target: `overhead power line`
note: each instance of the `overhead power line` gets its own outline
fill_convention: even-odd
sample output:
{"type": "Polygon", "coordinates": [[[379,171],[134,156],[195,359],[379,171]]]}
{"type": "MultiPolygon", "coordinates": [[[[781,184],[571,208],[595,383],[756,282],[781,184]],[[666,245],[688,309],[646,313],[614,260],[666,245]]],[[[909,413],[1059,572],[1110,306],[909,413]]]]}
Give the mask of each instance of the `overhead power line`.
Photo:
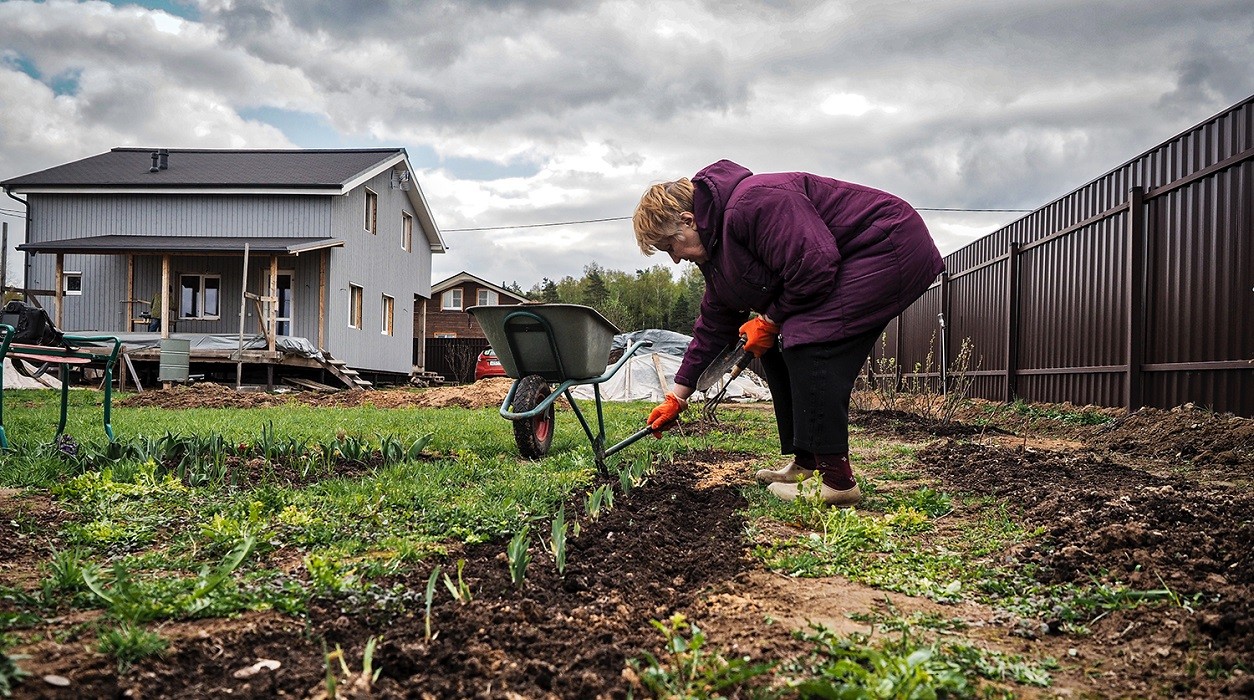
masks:
{"type": "MultiPolygon", "coordinates": [[[[548,227],[629,220],[631,216],[620,216],[594,219],[551,222],[532,224],[461,228],[443,229],[444,232],[467,232],[548,227]]],[[[916,211],[957,212],[983,212],[1006,213],[1025,213],[1033,211],[1029,209],[994,209],[972,208],[948,208],[916,207],[916,211]]]]}
{"type": "Polygon", "coordinates": [[[17,210],[8,209],[4,208],[0,208],[0,213],[9,214],[17,216],[25,216],[25,212],[17,210]]]}
{"type": "Polygon", "coordinates": [[[530,224],[467,228],[443,229],[444,232],[462,232],[530,228],[547,227],[580,224],[605,222],[612,221],[627,220],[632,217],[625,216],[623,217],[614,217],[594,219],[530,224]]]}

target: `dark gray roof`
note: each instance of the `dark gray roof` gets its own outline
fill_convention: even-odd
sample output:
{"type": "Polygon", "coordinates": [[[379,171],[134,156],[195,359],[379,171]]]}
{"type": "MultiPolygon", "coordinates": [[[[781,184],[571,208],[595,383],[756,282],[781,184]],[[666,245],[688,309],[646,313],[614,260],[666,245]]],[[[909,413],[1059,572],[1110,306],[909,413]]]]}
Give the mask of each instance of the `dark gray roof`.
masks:
{"type": "Polygon", "coordinates": [[[384,162],[406,152],[402,148],[334,150],[242,150],[168,149],[168,168],[151,173],[153,148],[116,148],[105,153],[4,181],[0,185],[12,188],[38,187],[161,188],[213,187],[220,188],[247,188],[270,187],[308,189],[339,187],[380,166],[384,162]]]}
{"type": "Polygon", "coordinates": [[[263,254],[295,254],[345,245],[343,240],[331,238],[252,237],[113,235],[104,235],[24,244],[18,246],[19,250],[36,253],[120,254],[133,252],[154,253],[211,253],[234,254],[243,252],[245,243],[249,244],[250,253],[263,254]]]}

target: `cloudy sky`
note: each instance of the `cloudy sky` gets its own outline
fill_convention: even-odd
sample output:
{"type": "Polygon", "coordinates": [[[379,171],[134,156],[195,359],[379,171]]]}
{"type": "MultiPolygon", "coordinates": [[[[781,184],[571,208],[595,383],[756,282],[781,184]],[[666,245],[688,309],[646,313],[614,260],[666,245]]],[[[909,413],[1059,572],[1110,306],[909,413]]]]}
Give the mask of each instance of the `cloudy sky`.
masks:
{"type": "MultiPolygon", "coordinates": [[[[808,170],[893,191],[920,207],[960,209],[1035,209],[1254,92],[1254,6],[1247,0],[840,0],[690,0],[686,2],[567,0],[156,0],[138,3],[0,1],[0,180],[118,147],[321,148],[404,146],[451,250],[434,261],[435,280],[462,271],[528,288],[545,277],[579,276],[588,263],[629,271],[669,261],[639,255],[627,218],[647,184],[689,175],[718,158],[732,158],[754,171],[808,170]],[[549,227],[459,231],[595,219],[619,220],[549,227]]],[[[944,254],[1021,216],[1003,212],[923,212],[944,254]]],[[[0,211],[14,241],[21,238],[20,204],[4,196],[0,211]]]]}

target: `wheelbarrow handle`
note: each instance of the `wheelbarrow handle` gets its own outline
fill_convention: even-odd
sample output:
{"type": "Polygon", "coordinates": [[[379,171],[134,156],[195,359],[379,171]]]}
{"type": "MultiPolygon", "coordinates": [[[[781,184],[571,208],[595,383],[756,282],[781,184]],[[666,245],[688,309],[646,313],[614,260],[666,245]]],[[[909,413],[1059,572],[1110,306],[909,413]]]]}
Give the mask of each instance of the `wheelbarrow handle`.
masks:
{"type": "Polygon", "coordinates": [[[629,436],[620,442],[606,449],[605,454],[607,457],[627,447],[654,432],[651,427],[646,427],[629,436]]]}

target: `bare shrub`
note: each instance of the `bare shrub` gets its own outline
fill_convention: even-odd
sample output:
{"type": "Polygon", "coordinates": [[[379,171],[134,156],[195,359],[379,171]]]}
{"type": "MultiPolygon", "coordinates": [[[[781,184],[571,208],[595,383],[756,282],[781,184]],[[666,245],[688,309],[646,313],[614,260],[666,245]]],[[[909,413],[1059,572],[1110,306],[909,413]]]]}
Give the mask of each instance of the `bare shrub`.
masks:
{"type": "Polygon", "coordinates": [[[473,382],[474,369],[480,352],[478,348],[466,345],[456,345],[445,348],[445,358],[448,366],[454,374],[455,381],[459,383],[469,383],[473,382]]]}
{"type": "MultiPolygon", "coordinates": [[[[970,337],[963,339],[959,350],[946,369],[947,382],[942,380],[935,354],[936,336],[934,332],[925,360],[915,363],[911,372],[904,377],[899,388],[897,382],[897,357],[888,357],[885,351],[875,363],[874,373],[869,361],[864,368],[864,375],[859,378],[863,385],[870,384],[870,389],[851,396],[851,407],[869,411],[871,399],[877,399],[882,408],[889,410],[897,409],[945,424],[952,422],[960,409],[967,402],[974,380],[972,362],[974,358],[974,344],[970,337]]],[[[886,350],[886,335],[880,346],[886,350]]]]}
{"type": "Polygon", "coordinates": [[[889,356],[887,352],[887,334],[881,334],[881,353],[879,358],[873,362],[874,368],[869,362],[867,368],[868,374],[873,370],[874,376],[870,378],[875,397],[879,400],[881,407],[890,410],[895,408],[898,396],[898,373],[897,358],[889,356]]]}
{"type": "Polygon", "coordinates": [[[971,363],[974,353],[974,342],[968,337],[962,340],[959,351],[950,364],[948,371],[949,385],[934,417],[943,424],[951,423],[959,409],[968,399],[975,378],[969,373],[973,370],[971,363]]]}

